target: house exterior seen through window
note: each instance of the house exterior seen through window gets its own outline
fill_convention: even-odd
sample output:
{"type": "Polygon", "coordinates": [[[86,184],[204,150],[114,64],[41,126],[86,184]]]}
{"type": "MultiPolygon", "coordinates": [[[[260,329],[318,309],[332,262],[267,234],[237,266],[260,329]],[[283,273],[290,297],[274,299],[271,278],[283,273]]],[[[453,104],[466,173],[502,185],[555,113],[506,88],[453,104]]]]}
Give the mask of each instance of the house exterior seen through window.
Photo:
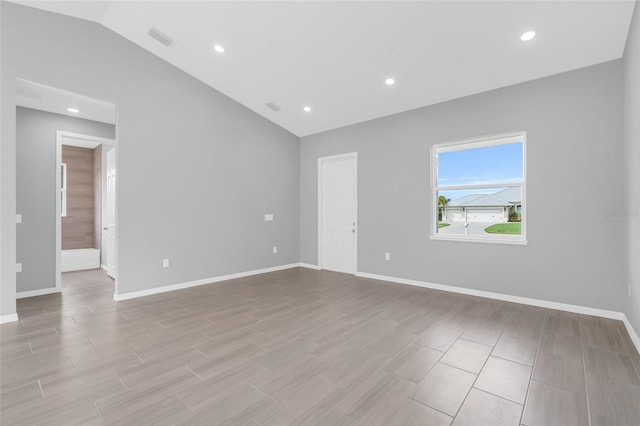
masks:
{"type": "Polygon", "coordinates": [[[521,132],[502,135],[434,145],[432,149],[432,179],[431,183],[433,212],[431,228],[431,238],[436,239],[504,243],[526,244],[526,133],[521,132]]]}

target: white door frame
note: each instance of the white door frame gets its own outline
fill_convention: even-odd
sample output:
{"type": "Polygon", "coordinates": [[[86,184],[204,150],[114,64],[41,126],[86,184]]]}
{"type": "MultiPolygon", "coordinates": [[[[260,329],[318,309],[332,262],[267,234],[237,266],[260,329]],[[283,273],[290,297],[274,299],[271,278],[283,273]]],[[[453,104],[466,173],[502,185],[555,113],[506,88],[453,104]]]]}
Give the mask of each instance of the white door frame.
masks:
{"type": "MultiPolygon", "coordinates": [[[[105,145],[114,147],[116,159],[116,177],[118,174],[118,161],[117,140],[63,131],[56,131],[56,199],[55,262],[55,284],[56,292],[62,292],[61,279],[61,225],[62,221],[61,214],[61,201],[59,192],[61,187],[61,175],[60,171],[62,162],[62,145],[76,146],[90,148],[94,148],[99,145],[105,145]]],[[[116,202],[115,223],[116,221],[116,240],[115,249],[116,269],[118,264],[118,216],[117,201],[119,192],[118,189],[118,179],[116,179],[116,188],[115,192],[116,202]]],[[[118,283],[116,278],[115,283],[115,294],[117,294],[118,283]]]]}
{"type": "Polygon", "coordinates": [[[357,274],[358,252],[358,229],[359,225],[358,214],[358,157],[357,152],[351,152],[337,155],[322,157],[318,158],[318,243],[318,266],[320,270],[324,269],[323,248],[323,217],[322,213],[323,209],[323,201],[322,197],[323,189],[323,166],[325,162],[342,159],[352,158],[355,162],[355,204],[354,208],[356,220],[355,231],[356,229],[355,254],[355,271],[357,274]]]}

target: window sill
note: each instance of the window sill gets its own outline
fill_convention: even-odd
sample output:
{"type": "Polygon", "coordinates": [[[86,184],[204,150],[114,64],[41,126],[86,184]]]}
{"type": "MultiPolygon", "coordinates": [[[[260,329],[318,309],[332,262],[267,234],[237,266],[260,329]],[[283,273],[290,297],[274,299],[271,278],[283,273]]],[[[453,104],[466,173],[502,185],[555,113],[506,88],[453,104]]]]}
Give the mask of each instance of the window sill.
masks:
{"type": "Polygon", "coordinates": [[[469,236],[459,236],[449,235],[445,236],[441,235],[431,235],[428,237],[432,240],[453,241],[463,242],[484,243],[497,244],[520,245],[527,245],[528,241],[519,237],[502,236],[499,238],[477,237],[469,236]]]}

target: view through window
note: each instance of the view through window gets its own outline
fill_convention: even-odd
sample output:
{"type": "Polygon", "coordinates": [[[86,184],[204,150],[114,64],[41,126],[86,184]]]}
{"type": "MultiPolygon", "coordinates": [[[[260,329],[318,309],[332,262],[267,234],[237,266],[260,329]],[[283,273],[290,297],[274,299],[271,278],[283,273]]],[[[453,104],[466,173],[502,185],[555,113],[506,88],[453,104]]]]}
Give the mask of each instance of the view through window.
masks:
{"type": "Polygon", "coordinates": [[[432,238],[472,241],[501,242],[521,244],[526,242],[525,183],[525,151],[526,133],[518,133],[436,145],[432,149],[432,163],[433,167],[432,186],[432,204],[435,210],[432,226],[432,238]]]}

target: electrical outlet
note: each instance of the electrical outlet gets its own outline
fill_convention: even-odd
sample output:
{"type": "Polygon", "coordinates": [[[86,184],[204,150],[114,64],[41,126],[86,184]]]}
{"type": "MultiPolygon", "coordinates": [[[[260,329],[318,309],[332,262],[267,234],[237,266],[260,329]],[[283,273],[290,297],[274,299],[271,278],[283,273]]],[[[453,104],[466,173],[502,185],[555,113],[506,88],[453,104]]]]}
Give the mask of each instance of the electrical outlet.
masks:
{"type": "Polygon", "coordinates": [[[163,268],[169,268],[169,259],[163,259],[163,260],[162,264],[163,268]]]}
{"type": "Polygon", "coordinates": [[[277,246],[273,246],[273,253],[276,254],[278,250],[277,246]]]}
{"type": "Polygon", "coordinates": [[[16,263],[16,270],[17,274],[18,272],[22,272],[22,263],[16,263]]]}
{"type": "Polygon", "coordinates": [[[390,260],[390,253],[386,252],[388,253],[385,253],[385,260],[388,261],[390,260]]]}
{"type": "Polygon", "coordinates": [[[265,214],[264,217],[264,221],[273,221],[274,219],[274,215],[272,214],[265,214]]]}

